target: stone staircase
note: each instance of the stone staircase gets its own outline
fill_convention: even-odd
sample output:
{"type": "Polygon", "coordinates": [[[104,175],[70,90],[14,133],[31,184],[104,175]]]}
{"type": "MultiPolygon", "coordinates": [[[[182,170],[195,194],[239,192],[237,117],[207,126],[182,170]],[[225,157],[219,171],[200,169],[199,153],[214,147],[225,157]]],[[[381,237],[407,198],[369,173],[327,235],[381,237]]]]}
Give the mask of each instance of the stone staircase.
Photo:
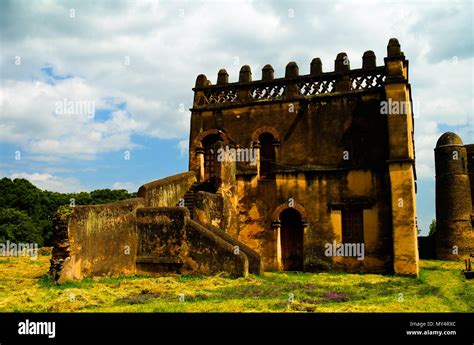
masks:
{"type": "Polygon", "coordinates": [[[136,261],[139,270],[149,272],[172,272],[179,273],[188,271],[183,262],[191,260],[196,268],[196,272],[207,274],[221,270],[229,272],[237,276],[244,276],[248,273],[261,274],[263,270],[261,259],[258,253],[217,227],[199,222],[194,216],[196,207],[196,193],[203,191],[210,193],[216,193],[215,183],[210,182],[194,182],[175,205],[176,207],[144,208],[137,209],[138,238],[138,255],[136,261]],[[188,248],[188,252],[181,251],[184,247],[188,248]],[[160,252],[156,252],[154,248],[160,248],[160,252]],[[184,237],[180,234],[187,233],[184,237]]]}
{"type": "Polygon", "coordinates": [[[226,272],[235,277],[244,277],[251,273],[260,274],[261,270],[260,257],[255,253],[250,253],[245,245],[228,237],[220,231],[190,219],[188,210],[184,207],[162,207],[154,208],[145,207],[136,209],[138,234],[137,253],[135,261],[138,272],[155,273],[171,272],[181,274],[216,274],[220,272],[226,272]],[[236,246],[241,249],[236,251],[236,246]]]}
{"type": "Polygon", "coordinates": [[[136,274],[140,272],[157,273],[168,272],[190,274],[214,274],[225,272],[236,277],[245,276],[250,273],[260,273],[262,269],[260,256],[221,230],[209,225],[199,223],[191,218],[191,213],[197,212],[198,199],[195,193],[202,191],[216,194],[216,182],[196,183],[195,172],[185,172],[146,184],[140,187],[136,198],[100,205],[77,206],[70,214],[56,216],[54,221],[55,243],[52,256],[50,273],[59,284],[69,280],[100,276],[124,276],[136,274]],[[124,252],[124,248],[130,249],[128,253],[124,252]]]}
{"type": "Polygon", "coordinates": [[[183,206],[182,201],[178,202],[178,206],[182,206],[186,207],[189,211],[190,215],[190,218],[193,219],[195,206],[194,205],[194,196],[197,191],[199,187],[199,183],[195,182],[186,192],[183,199],[184,199],[184,204],[183,206]]]}
{"type": "Polygon", "coordinates": [[[186,192],[184,196],[176,205],[177,206],[185,207],[189,210],[191,219],[195,219],[194,218],[195,203],[194,205],[195,198],[195,193],[200,191],[204,191],[208,192],[215,193],[215,188],[213,184],[209,182],[205,182],[201,183],[195,181],[191,186],[186,192]]]}

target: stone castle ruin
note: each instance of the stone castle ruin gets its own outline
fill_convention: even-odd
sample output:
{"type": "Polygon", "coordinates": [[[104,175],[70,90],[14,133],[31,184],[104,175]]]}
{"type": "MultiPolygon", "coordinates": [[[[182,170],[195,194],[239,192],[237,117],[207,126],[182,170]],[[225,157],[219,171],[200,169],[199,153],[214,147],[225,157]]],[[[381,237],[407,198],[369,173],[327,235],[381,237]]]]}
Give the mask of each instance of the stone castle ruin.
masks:
{"type": "Polygon", "coordinates": [[[271,64],[263,67],[261,80],[253,80],[250,66],[241,67],[238,82],[230,82],[226,70],[220,69],[215,86],[203,75],[197,76],[192,110],[189,149],[189,171],[140,186],[137,198],[104,205],[74,207],[70,214],[57,214],[55,222],[55,236],[51,272],[60,281],[102,275],[125,275],[140,272],[168,272],[210,274],[225,271],[236,277],[266,271],[316,271],[329,268],[342,271],[391,273],[410,276],[418,276],[418,257],[415,196],[416,182],[413,117],[407,61],[396,38],[389,41],[383,65],[377,67],[375,54],[371,51],[363,53],[361,69],[351,69],[346,53],[338,53],[333,71],[324,72],[319,57],[312,60],[309,75],[300,75],[296,62],[287,63],[284,77],[276,79],[271,64]],[[327,255],[328,243],[363,248],[363,259],[349,253],[327,255]],[[381,104],[387,111],[381,112],[381,104]]]}

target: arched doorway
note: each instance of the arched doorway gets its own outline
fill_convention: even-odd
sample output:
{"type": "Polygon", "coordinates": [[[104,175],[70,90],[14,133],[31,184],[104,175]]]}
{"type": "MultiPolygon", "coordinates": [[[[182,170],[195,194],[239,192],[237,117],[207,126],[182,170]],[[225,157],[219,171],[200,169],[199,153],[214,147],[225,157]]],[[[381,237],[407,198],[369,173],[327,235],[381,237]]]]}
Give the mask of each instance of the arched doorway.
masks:
{"type": "Polygon", "coordinates": [[[273,172],[273,166],[275,162],[275,148],[273,144],[274,138],[272,134],[268,133],[263,133],[259,136],[260,150],[260,175],[261,179],[272,179],[274,175],[273,172]]]}
{"type": "Polygon", "coordinates": [[[223,142],[222,138],[217,134],[209,134],[202,140],[202,144],[204,152],[204,182],[212,182],[216,179],[218,166],[217,158],[218,142],[223,142]]]}
{"type": "Polygon", "coordinates": [[[303,236],[304,232],[301,214],[295,208],[287,208],[280,213],[281,228],[280,232],[281,240],[281,260],[283,271],[296,271],[303,270],[303,236]]]}

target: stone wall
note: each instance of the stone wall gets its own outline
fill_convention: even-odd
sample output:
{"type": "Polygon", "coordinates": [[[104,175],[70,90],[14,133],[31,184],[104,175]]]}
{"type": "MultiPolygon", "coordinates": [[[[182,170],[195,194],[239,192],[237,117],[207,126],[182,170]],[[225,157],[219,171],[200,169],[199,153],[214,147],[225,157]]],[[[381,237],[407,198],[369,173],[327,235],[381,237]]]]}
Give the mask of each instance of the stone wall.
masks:
{"type": "Polygon", "coordinates": [[[234,246],[234,253],[236,248],[241,251],[247,256],[249,263],[249,272],[256,274],[262,274],[264,270],[263,263],[262,259],[258,253],[243,243],[237,240],[231,236],[227,233],[216,227],[210,224],[200,224],[205,228],[234,246]]]}
{"type": "Polygon", "coordinates": [[[144,198],[146,207],[169,207],[176,206],[177,204],[196,180],[196,173],[189,171],[145,184],[139,188],[137,196],[144,198]]]}
{"type": "Polygon", "coordinates": [[[137,211],[138,225],[138,249],[137,266],[140,271],[153,272],[173,271],[178,273],[211,274],[222,272],[227,272],[234,276],[247,276],[249,269],[249,260],[243,250],[236,250],[234,245],[240,245],[239,248],[245,246],[216,231],[210,230],[206,227],[190,219],[188,209],[181,207],[163,207],[161,208],[142,208],[137,211]]]}
{"type": "Polygon", "coordinates": [[[87,277],[106,275],[121,275],[134,274],[136,270],[136,261],[138,237],[136,210],[146,206],[175,206],[192,184],[196,181],[194,172],[187,172],[143,185],[138,192],[138,198],[102,205],[77,206],[69,210],[68,214],[57,214],[54,220],[54,246],[52,255],[50,273],[59,282],[87,277]]]}
{"type": "Polygon", "coordinates": [[[186,248],[184,264],[184,271],[191,273],[214,274],[220,272],[227,272],[236,277],[243,276],[247,276],[249,269],[249,260],[242,250],[236,250],[233,245],[222,238],[215,233],[210,231],[195,221],[188,220],[186,224],[186,248]]]}
{"type": "Polygon", "coordinates": [[[226,272],[235,277],[246,276],[249,272],[249,260],[252,273],[261,273],[262,269],[260,258],[258,254],[220,230],[209,225],[204,226],[190,219],[188,209],[183,207],[144,207],[144,198],[137,198],[99,206],[78,206],[72,209],[72,213],[64,217],[56,217],[55,223],[56,244],[53,250],[50,273],[60,283],[70,280],[98,276],[123,276],[139,272],[152,273],[170,272],[196,274],[214,274],[220,272],[226,272]]]}
{"type": "Polygon", "coordinates": [[[249,262],[249,273],[261,274],[263,271],[263,263],[259,254],[255,251],[229,234],[227,231],[231,228],[232,222],[234,211],[231,204],[223,195],[204,192],[199,192],[195,194],[195,199],[194,220],[207,229],[233,245],[236,246],[247,255],[249,262]]]}
{"type": "Polygon", "coordinates": [[[185,238],[185,220],[189,215],[189,211],[185,208],[179,207],[170,207],[148,208],[141,208],[137,210],[138,238],[137,261],[137,270],[147,272],[165,272],[170,271],[179,272],[183,264],[181,252],[185,238]]]}
{"type": "Polygon", "coordinates": [[[261,255],[266,270],[278,270],[278,229],[271,224],[279,218],[273,219],[273,214],[277,206],[287,204],[290,198],[305,209],[307,225],[304,234],[304,253],[305,269],[314,270],[326,262],[333,264],[334,269],[343,269],[349,271],[392,272],[391,253],[390,205],[385,201],[390,197],[387,190],[388,178],[385,173],[374,173],[369,170],[351,171],[338,171],[277,174],[275,180],[260,182],[257,178],[239,177],[237,187],[238,202],[235,207],[238,212],[239,220],[236,238],[250,247],[261,255]],[[325,257],[325,245],[336,240],[339,244],[342,240],[341,210],[349,201],[367,203],[363,209],[365,254],[364,261],[346,257],[325,257]]]}
{"type": "Polygon", "coordinates": [[[137,236],[135,210],[144,205],[144,199],[136,198],[103,205],[85,206],[75,206],[66,220],[55,219],[55,232],[61,235],[53,248],[52,271],[57,281],[61,282],[73,279],[80,279],[87,277],[106,275],[124,275],[136,273],[135,261],[137,246],[137,236]]]}
{"type": "Polygon", "coordinates": [[[469,144],[465,145],[467,156],[467,167],[470,184],[471,199],[472,209],[472,217],[474,220],[474,144],[469,144]]]}
{"type": "Polygon", "coordinates": [[[212,193],[204,192],[200,191],[200,192],[195,193],[194,198],[194,217],[199,223],[206,224],[210,224],[223,229],[227,229],[228,220],[229,214],[228,216],[229,209],[224,207],[224,201],[221,195],[212,193]]]}

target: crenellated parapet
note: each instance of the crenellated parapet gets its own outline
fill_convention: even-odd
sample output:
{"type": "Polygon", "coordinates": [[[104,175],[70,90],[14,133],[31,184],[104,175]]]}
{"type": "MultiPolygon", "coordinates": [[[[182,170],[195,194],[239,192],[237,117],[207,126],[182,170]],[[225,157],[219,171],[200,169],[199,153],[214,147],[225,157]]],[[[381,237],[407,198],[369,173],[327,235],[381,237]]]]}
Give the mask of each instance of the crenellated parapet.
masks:
{"type": "Polygon", "coordinates": [[[295,100],[320,96],[332,95],[343,92],[357,92],[384,87],[385,83],[392,82],[399,82],[407,77],[404,73],[406,61],[397,39],[391,38],[387,47],[387,56],[384,60],[384,66],[377,66],[375,53],[369,50],[364,53],[362,59],[362,69],[351,69],[349,59],[346,53],[339,53],[334,62],[334,71],[323,72],[321,58],[314,58],[310,65],[310,74],[300,76],[298,65],[294,62],[289,62],[285,69],[285,76],[281,78],[274,78],[274,68],[268,64],[262,67],[261,80],[253,80],[250,66],[244,65],[240,70],[238,82],[229,83],[229,75],[225,69],[219,70],[217,82],[214,86],[203,73],[198,76],[196,82],[193,109],[202,109],[231,106],[237,106],[254,102],[271,101],[282,101],[295,100]]]}

